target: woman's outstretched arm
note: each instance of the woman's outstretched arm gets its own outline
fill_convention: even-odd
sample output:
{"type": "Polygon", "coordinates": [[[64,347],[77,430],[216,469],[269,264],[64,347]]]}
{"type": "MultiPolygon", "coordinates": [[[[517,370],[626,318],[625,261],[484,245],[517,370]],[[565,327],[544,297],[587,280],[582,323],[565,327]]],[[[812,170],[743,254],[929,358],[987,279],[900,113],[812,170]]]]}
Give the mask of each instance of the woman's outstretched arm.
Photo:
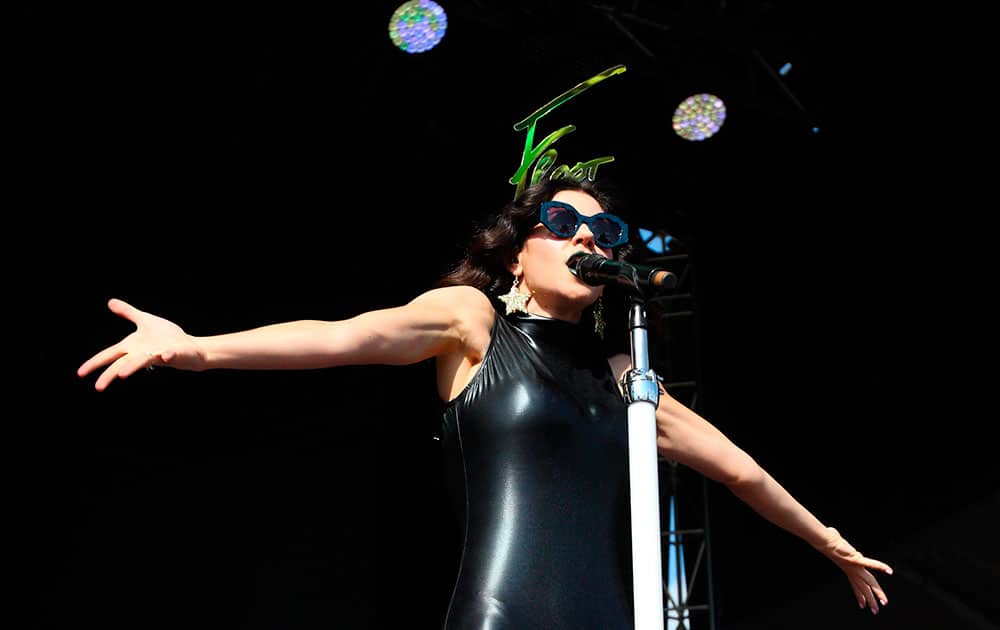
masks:
{"type": "MultiPolygon", "coordinates": [[[[836,529],[825,525],[798,501],[748,454],[737,446],[712,424],[661,389],[656,415],[657,433],[657,449],[661,455],[691,468],[726,487],[765,519],[804,540],[835,563],[846,575],[859,606],[877,613],[880,605],[887,605],[888,598],[871,570],[892,574],[892,569],[883,562],[866,557],[851,546],[836,529]]],[[[611,360],[612,369],[619,378],[631,366],[628,356],[620,355],[611,360]]]]}
{"type": "Polygon", "coordinates": [[[236,369],[311,369],[356,364],[411,364],[452,351],[457,351],[469,335],[470,315],[484,298],[479,291],[466,285],[429,290],[402,306],[365,312],[349,319],[333,321],[299,320],[272,324],[246,330],[209,336],[193,336],[171,321],[141,310],[119,299],[111,299],[107,305],[113,313],[132,322],[137,329],[118,342],[96,353],[77,369],[81,378],[104,366],[94,388],[102,392],[116,379],[126,378],[142,368],[156,365],[196,371],[221,368],[236,369]]]}

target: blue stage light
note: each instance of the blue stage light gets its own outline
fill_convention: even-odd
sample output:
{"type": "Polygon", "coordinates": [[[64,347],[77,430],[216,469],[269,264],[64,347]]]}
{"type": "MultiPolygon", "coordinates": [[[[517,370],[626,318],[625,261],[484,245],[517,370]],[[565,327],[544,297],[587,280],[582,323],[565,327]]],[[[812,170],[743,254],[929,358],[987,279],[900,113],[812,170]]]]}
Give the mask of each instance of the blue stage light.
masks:
{"type": "Polygon", "coordinates": [[[390,38],[397,47],[407,53],[420,53],[435,47],[444,36],[447,26],[447,17],[443,8],[431,0],[411,0],[400,5],[394,12],[390,20],[388,29],[390,38]]]}

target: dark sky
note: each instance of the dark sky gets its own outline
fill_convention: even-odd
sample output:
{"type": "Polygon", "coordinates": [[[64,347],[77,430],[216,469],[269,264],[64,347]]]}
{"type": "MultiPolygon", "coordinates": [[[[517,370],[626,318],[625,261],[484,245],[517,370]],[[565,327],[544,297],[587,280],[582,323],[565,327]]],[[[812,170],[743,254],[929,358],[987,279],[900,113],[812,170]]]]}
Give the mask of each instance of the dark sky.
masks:
{"type": "MultiPolygon", "coordinates": [[[[623,187],[631,224],[675,233],[689,257],[697,323],[654,351],[677,354],[675,367],[698,376],[698,409],[752,455],[823,520],[836,526],[863,551],[897,566],[897,576],[882,581],[895,601],[879,619],[882,629],[940,617],[956,629],[997,611],[983,590],[996,582],[981,551],[996,506],[997,476],[989,430],[997,415],[986,401],[993,380],[988,239],[975,152],[987,144],[969,124],[969,89],[983,82],[926,17],[850,13],[838,3],[622,3],[618,4],[465,2],[452,8],[445,40],[435,50],[411,56],[392,48],[385,31],[394,3],[322,9],[28,8],[19,10],[13,73],[16,207],[8,216],[10,288],[19,315],[13,335],[27,366],[17,365],[19,497],[25,500],[26,599],[44,627],[87,619],[108,627],[339,627],[433,627],[447,599],[455,540],[437,473],[432,366],[350,368],[310,373],[143,373],[98,395],[74,374],[77,364],[130,330],[104,308],[110,296],[178,321],[192,334],[208,334],[296,318],[337,319],[406,301],[424,289],[455,259],[473,223],[507,199],[525,138],[512,125],[570,87],[618,63],[628,68],[543,118],[537,139],[565,124],[577,129],[556,144],[565,163],[615,155],[599,172],[623,187]],[[668,119],[678,98],[703,90],[725,98],[729,117],[718,136],[696,144],[674,136],[668,119]]],[[[834,567],[800,542],[761,520],[719,486],[708,487],[718,628],[801,627],[801,613],[841,627],[855,618],[851,594],[834,567]]],[[[694,513],[703,500],[698,479],[686,485],[694,513]]]]}

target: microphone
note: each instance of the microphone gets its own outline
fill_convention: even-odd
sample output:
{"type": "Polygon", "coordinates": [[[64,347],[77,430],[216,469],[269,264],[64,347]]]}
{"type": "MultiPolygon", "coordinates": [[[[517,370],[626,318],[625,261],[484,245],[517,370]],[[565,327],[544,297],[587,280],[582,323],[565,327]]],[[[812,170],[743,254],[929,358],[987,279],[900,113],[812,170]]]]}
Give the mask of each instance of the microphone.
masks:
{"type": "Polygon", "coordinates": [[[572,273],[586,283],[593,286],[612,284],[617,284],[633,289],[646,289],[654,292],[672,289],[677,286],[677,276],[667,270],[650,266],[634,264],[609,259],[599,254],[589,254],[578,252],[570,257],[566,263],[572,273]]]}

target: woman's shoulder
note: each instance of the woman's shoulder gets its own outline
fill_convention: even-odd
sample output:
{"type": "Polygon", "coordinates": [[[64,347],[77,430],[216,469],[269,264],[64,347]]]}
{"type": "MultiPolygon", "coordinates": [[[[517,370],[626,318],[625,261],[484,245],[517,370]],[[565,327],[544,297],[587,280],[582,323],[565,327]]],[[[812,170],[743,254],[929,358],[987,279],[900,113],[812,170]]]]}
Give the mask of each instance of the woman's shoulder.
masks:
{"type": "Polygon", "coordinates": [[[452,317],[456,319],[462,327],[468,327],[482,330],[488,333],[495,319],[496,311],[493,303],[485,293],[476,287],[465,285],[454,285],[430,289],[417,297],[416,301],[434,304],[448,311],[452,317]]]}
{"type": "Polygon", "coordinates": [[[497,313],[489,297],[479,289],[469,285],[455,285],[431,289],[418,296],[414,301],[421,301],[432,306],[437,313],[446,313],[449,327],[460,342],[455,348],[458,356],[468,359],[475,364],[481,360],[489,346],[497,313]]]}
{"type": "Polygon", "coordinates": [[[454,285],[434,288],[426,291],[417,297],[418,300],[432,301],[462,307],[492,310],[493,305],[490,299],[484,292],[477,288],[469,285],[454,285]]]}

